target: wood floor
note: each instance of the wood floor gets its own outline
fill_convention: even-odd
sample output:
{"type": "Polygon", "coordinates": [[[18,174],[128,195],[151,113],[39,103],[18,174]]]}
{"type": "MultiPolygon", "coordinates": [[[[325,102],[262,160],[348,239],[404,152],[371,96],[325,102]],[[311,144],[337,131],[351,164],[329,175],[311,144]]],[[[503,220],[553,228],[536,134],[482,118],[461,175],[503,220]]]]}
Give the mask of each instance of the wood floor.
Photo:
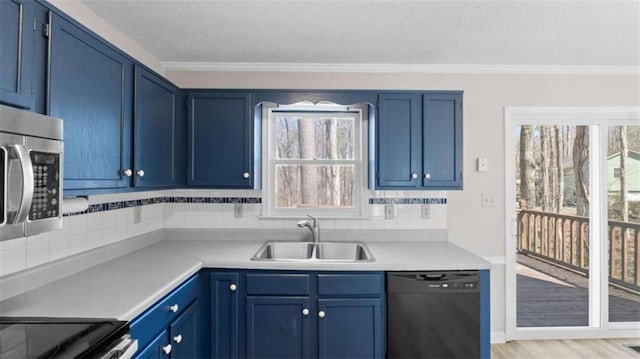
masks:
{"type": "Polygon", "coordinates": [[[582,340],[532,340],[514,341],[503,344],[495,344],[491,345],[491,359],[568,359],[572,358],[615,359],[636,359],[640,358],[640,354],[624,345],[640,346],[640,339],[632,339],[604,339],[582,340]]]}

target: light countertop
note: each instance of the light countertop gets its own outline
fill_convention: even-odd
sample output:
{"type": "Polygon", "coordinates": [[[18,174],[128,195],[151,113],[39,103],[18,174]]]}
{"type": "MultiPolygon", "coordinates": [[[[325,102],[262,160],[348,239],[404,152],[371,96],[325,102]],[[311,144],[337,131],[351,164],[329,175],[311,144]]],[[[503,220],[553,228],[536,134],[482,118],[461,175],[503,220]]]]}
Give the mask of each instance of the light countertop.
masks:
{"type": "Polygon", "coordinates": [[[357,263],[327,262],[312,261],[308,262],[283,262],[255,261],[249,260],[266,239],[220,239],[218,235],[205,239],[188,231],[184,232],[168,231],[157,235],[164,235],[166,239],[52,282],[0,302],[0,316],[82,317],[87,318],[115,318],[121,320],[132,320],[153,304],[202,268],[214,268],[312,270],[394,271],[403,270],[460,270],[489,269],[491,263],[445,240],[410,241],[384,240],[365,241],[374,257],[375,262],[357,263]]]}

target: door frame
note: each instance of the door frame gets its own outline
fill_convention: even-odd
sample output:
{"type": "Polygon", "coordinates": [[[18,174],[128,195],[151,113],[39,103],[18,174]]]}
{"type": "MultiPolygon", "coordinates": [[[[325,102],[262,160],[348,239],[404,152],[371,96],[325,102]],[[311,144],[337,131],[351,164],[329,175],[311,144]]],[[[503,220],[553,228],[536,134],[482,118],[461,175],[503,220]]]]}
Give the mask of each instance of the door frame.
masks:
{"type": "Polygon", "coordinates": [[[505,129],[505,270],[505,330],[506,340],[523,339],[564,339],[620,337],[637,337],[640,332],[640,322],[630,323],[608,323],[608,269],[607,256],[600,254],[606,249],[607,239],[606,219],[607,208],[606,195],[606,187],[607,171],[600,171],[595,168],[606,162],[606,152],[601,149],[606,146],[608,126],[630,125],[638,126],[640,122],[640,107],[504,107],[505,129]],[[516,327],[517,311],[516,278],[516,249],[517,221],[515,214],[515,197],[516,193],[515,174],[515,154],[513,150],[516,142],[512,131],[513,127],[524,124],[547,125],[586,125],[590,127],[590,178],[591,198],[589,235],[591,239],[589,287],[589,325],[584,327],[540,327],[520,328],[516,327]]]}

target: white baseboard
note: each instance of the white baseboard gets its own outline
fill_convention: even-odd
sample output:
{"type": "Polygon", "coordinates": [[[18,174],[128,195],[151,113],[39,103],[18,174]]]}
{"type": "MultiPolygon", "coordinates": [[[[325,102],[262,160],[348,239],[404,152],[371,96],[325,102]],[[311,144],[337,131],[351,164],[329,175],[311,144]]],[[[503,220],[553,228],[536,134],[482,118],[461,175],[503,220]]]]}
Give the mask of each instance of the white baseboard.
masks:
{"type": "Polygon", "coordinates": [[[506,336],[505,332],[491,332],[491,337],[490,342],[493,344],[504,344],[506,341],[506,336]]]}

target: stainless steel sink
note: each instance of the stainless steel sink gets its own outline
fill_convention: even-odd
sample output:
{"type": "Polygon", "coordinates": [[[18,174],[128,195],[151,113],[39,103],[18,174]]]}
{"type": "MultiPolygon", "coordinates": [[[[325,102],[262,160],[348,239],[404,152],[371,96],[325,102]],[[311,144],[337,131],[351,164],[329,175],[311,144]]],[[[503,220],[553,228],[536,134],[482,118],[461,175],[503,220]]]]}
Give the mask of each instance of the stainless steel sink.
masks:
{"type": "Polygon", "coordinates": [[[373,261],[373,258],[365,244],[357,242],[322,242],[317,244],[315,255],[318,260],[349,261],[373,261]]]}
{"type": "Polygon", "coordinates": [[[311,242],[295,242],[275,241],[271,241],[264,244],[252,258],[252,260],[281,260],[285,261],[298,260],[307,260],[313,257],[314,244],[311,242]]]}
{"type": "Polygon", "coordinates": [[[264,261],[296,261],[301,262],[316,261],[357,262],[371,262],[375,260],[365,243],[359,242],[297,242],[275,241],[269,241],[260,247],[251,260],[264,261]]]}

